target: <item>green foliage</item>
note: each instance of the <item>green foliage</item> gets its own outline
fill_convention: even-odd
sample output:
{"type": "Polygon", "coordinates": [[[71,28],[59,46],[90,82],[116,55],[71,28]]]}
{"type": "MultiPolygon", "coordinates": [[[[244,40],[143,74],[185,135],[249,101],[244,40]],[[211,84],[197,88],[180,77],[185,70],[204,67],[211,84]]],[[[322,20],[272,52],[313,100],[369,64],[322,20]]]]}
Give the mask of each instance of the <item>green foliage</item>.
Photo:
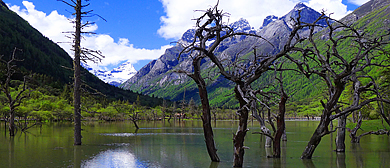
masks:
{"type": "MultiPolygon", "coordinates": [[[[385,128],[387,130],[389,130],[390,128],[384,121],[380,120],[376,119],[378,120],[363,120],[360,131],[366,132],[369,131],[377,131],[377,130],[385,128]]],[[[355,123],[349,122],[351,123],[347,123],[346,127],[352,129],[356,126],[357,123],[355,123]]]]}

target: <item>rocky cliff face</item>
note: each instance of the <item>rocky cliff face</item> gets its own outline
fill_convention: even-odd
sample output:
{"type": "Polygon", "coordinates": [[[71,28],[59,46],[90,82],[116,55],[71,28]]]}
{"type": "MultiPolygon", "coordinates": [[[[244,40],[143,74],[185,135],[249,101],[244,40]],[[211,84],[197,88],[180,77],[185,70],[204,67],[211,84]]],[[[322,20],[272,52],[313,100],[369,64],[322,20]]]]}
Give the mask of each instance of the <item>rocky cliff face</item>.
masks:
{"type": "MultiPolygon", "coordinates": [[[[152,61],[142,68],[131,78],[121,85],[122,88],[140,91],[147,94],[151,94],[152,93],[151,89],[156,87],[163,87],[169,83],[173,83],[174,85],[178,85],[184,82],[182,75],[174,74],[171,72],[175,69],[191,70],[191,58],[188,58],[188,54],[182,54],[179,59],[179,55],[183,48],[182,48],[180,44],[187,44],[193,42],[194,38],[195,31],[194,29],[190,29],[185,32],[180,40],[179,40],[177,45],[171,48],[167,49],[163,55],[158,59],[152,61]]],[[[242,32],[255,33],[256,31],[249,25],[248,21],[244,19],[240,19],[240,20],[229,25],[237,32],[242,32]]],[[[231,45],[235,44],[247,38],[243,36],[241,37],[224,41],[222,45],[218,47],[217,51],[221,52],[227,49],[231,45]]],[[[207,43],[210,45],[214,42],[211,40],[207,43]]]]}
{"type": "MultiPolygon", "coordinates": [[[[252,51],[252,48],[255,47],[263,53],[272,53],[277,52],[284,43],[285,39],[288,38],[293,22],[291,18],[298,18],[298,11],[301,11],[301,17],[303,22],[312,22],[318,18],[321,14],[301,3],[299,3],[288,13],[281,17],[273,16],[269,16],[264,19],[263,26],[256,30],[244,19],[240,19],[240,20],[229,25],[237,32],[244,32],[256,34],[265,38],[274,45],[272,46],[267,42],[258,38],[242,36],[225,40],[221,44],[216,50],[216,54],[227,59],[230,59],[239,52],[244,54],[252,51]]],[[[165,54],[158,59],[151,62],[137,72],[138,73],[122,84],[121,87],[146,94],[152,94],[166,98],[177,100],[182,99],[183,85],[186,85],[188,91],[196,94],[196,87],[193,83],[191,88],[190,86],[191,80],[187,77],[185,75],[173,73],[173,70],[180,69],[191,70],[191,59],[187,55],[183,55],[178,59],[179,54],[183,48],[179,45],[178,45],[166,50],[165,54]],[[176,93],[166,93],[168,91],[176,93]]],[[[191,29],[185,32],[179,42],[183,44],[189,43],[193,41],[195,30],[191,29]]],[[[219,85],[227,87],[230,85],[222,78],[217,78],[219,79],[209,82],[210,86],[218,87],[219,85]]],[[[205,69],[212,67],[210,63],[206,63],[201,65],[205,69]]],[[[187,97],[197,98],[197,95],[191,95],[187,97]]],[[[326,25],[324,21],[319,23],[326,25]]],[[[209,44],[214,43],[210,39],[209,44]]]]}

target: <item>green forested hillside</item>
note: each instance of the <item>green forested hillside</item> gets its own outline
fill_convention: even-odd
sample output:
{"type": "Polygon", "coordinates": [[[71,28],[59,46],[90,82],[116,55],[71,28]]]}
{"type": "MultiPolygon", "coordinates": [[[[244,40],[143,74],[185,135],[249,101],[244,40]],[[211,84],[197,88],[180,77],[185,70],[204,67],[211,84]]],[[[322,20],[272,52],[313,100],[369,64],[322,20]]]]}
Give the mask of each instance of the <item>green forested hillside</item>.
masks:
{"type": "MultiPolygon", "coordinates": [[[[57,44],[53,42],[29,25],[29,23],[7,8],[4,3],[0,3],[0,55],[2,55],[4,60],[8,60],[15,48],[20,49],[16,54],[16,58],[24,60],[17,63],[17,67],[25,74],[30,74],[32,73],[46,75],[53,79],[49,83],[56,88],[62,90],[65,84],[70,86],[72,83],[73,72],[69,69],[73,67],[71,57],[61,48],[57,44]]],[[[86,84],[84,88],[93,92],[98,91],[107,96],[107,99],[118,100],[128,100],[131,102],[135,102],[137,98],[138,94],[109,85],[105,83],[84,69],[83,68],[82,73],[83,80],[86,84]]],[[[162,99],[153,98],[141,95],[140,97],[142,105],[154,106],[162,103],[162,99]]]]}

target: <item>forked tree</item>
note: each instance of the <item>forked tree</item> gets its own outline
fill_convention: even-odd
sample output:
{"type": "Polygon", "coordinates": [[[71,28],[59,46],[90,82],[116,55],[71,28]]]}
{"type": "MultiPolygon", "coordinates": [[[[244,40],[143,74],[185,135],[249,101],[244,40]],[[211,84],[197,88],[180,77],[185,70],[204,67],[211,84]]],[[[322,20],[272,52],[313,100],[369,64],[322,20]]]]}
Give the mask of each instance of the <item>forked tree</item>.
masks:
{"type": "Polygon", "coordinates": [[[89,6],[88,0],[76,0],[78,1],[71,0],[71,2],[64,0],[56,0],[62,2],[72,7],[75,11],[74,16],[75,14],[75,20],[71,22],[75,25],[75,32],[66,32],[72,34],[71,38],[74,42],[73,46],[74,56],[73,64],[74,78],[74,93],[73,97],[74,105],[74,145],[82,145],[81,137],[82,139],[81,132],[81,95],[80,97],[81,91],[81,83],[82,85],[81,76],[81,61],[85,61],[89,60],[93,62],[97,62],[104,58],[100,51],[91,50],[86,48],[81,47],[81,40],[82,34],[89,34],[92,32],[87,32],[81,31],[85,28],[95,23],[90,22],[86,22],[82,23],[82,18],[86,17],[90,17],[92,10],[88,11],[83,11],[83,9],[89,6]]]}
{"type": "MultiPolygon", "coordinates": [[[[278,53],[271,55],[254,55],[254,60],[250,60],[250,63],[242,64],[240,60],[232,61],[237,63],[233,70],[225,65],[227,65],[221,57],[217,57],[214,52],[217,47],[226,39],[235,37],[241,35],[256,37],[265,40],[265,39],[258,35],[241,32],[236,32],[224,22],[223,18],[228,15],[217,8],[218,4],[216,6],[205,11],[204,15],[196,19],[197,24],[196,25],[195,36],[193,42],[185,46],[183,52],[189,52],[196,53],[195,57],[193,57],[193,62],[194,74],[186,73],[195,80],[201,81],[199,77],[200,75],[200,63],[202,59],[208,58],[219,69],[219,73],[229,80],[235,83],[234,93],[239,102],[240,107],[237,113],[239,117],[239,125],[233,139],[234,156],[233,167],[242,167],[244,155],[244,140],[248,130],[247,125],[251,102],[257,96],[254,96],[256,91],[251,86],[264,72],[275,69],[273,66],[275,61],[284,56],[294,48],[294,46],[302,41],[302,37],[298,35],[298,31],[315,24],[324,17],[322,16],[313,23],[306,23],[296,22],[285,44],[278,53]],[[208,47],[205,43],[211,40],[215,41],[208,47]]],[[[199,87],[200,86],[197,82],[200,92],[202,103],[207,109],[208,102],[206,86],[199,87]]],[[[273,45],[268,43],[265,45],[273,45]]]]}

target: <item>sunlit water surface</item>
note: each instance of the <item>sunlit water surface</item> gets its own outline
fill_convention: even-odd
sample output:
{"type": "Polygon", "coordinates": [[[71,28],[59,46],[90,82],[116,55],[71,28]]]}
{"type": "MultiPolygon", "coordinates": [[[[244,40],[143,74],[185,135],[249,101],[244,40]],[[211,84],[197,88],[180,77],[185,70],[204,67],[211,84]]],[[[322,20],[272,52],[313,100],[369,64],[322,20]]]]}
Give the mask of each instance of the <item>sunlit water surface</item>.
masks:
{"type": "MultiPolygon", "coordinates": [[[[136,130],[131,122],[83,122],[83,144],[79,146],[73,146],[73,128],[71,123],[51,123],[38,127],[30,129],[28,133],[19,133],[11,139],[5,131],[4,122],[0,127],[0,167],[86,167],[97,168],[102,167],[119,168],[123,167],[130,168],[158,167],[167,168],[173,167],[196,168],[210,167],[217,168],[232,167],[233,154],[232,137],[237,128],[237,121],[218,121],[213,124],[216,144],[221,162],[217,163],[210,162],[205,146],[201,121],[159,122],[139,122],[141,129],[136,130]]],[[[390,163],[390,141],[388,136],[378,136],[374,135],[363,137],[360,144],[349,144],[350,137],[346,137],[346,154],[338,154],[334,151],[335,147],[334,143],[335,135],[328,135],[324,137],[315,152],[312,160],[301,160],[299,157],[319,121],[286,121],[288,141],[282,143],[282,156],[279,160],[265,157],[271,154],[272,149],[264,147],[265,138],[258,134],[251,134],[260,130],[257,122],[249,123],[250,130],[247,135],[245,145],[249,147],[245,153],[244,167],[373,167],[388,167],[390,163]]]]}

